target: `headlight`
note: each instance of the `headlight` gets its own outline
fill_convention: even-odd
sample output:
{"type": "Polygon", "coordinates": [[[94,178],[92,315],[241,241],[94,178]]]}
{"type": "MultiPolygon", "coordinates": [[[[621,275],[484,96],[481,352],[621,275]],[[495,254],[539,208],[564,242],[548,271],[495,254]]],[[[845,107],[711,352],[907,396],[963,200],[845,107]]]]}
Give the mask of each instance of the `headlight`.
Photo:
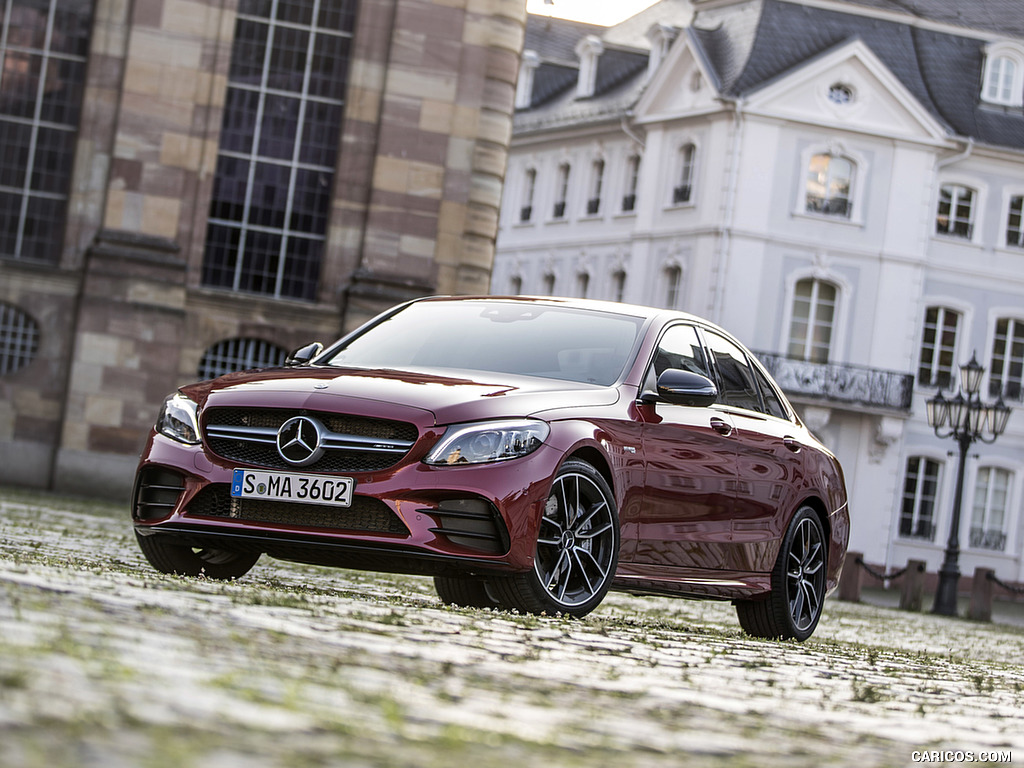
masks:
{"type": "Polygon", "coordinates": [[[199,408],[195,402],[179,393],[175,393],[165,400],[156,424],[157,431],[166,436],[187,444],[195,445],[200,443],[197,413],[199,408]]]}
{"type": "Polygon", "coordinates": [[[549,425],[543,421],[525,420],[498,421],[456,425],[449,427],[439,443],[423,460],[430,465],[455,465],[485,463],[512,459],[524,456],[537,449],[549,435],[549,425]]]}

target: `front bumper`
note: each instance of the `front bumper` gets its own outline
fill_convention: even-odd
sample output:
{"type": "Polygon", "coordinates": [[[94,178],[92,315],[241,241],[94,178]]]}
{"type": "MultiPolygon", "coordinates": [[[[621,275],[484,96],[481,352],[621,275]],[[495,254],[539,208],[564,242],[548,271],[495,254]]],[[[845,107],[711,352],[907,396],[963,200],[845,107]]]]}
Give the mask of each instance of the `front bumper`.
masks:
{"type": "Polygon", "coordinates": [[[187,446],[153,432],[142,455],[136,478],[132,515],[137,534],[165,536],[190,546],[261,552],[285,560],[384,571],[431,574],[527,570],[533,566],[534,546],[543,505],[562,455],[547,445],[520,459],[489,464],[434,468],[412,460],[380,473],[344,473],[356,481],[352,507],[234,499],[229,495],[234,465],[208,453],[200,446],[187,446]]]}

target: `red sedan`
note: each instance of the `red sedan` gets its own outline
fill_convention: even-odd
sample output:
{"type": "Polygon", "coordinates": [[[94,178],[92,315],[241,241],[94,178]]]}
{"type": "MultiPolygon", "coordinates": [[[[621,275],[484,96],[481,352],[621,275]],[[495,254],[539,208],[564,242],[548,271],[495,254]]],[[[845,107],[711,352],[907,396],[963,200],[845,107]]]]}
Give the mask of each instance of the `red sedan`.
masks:
{"type": "Polygon", "coordinates": [[[826,594],[837,582],[848,539],[849,521],[843,474],[836,458],[811,435],[762,366],[727,332],[693,315],[621,304],[519,297],[421,299],[395,307],[326,349],[317,343],[296,352],[285,367],[231,374],[185,387],[168,397],[142,455],[135,484],[132,515],[138,541],[149,562],[160,571],[229,579],[244,575],[262,554],[286,560],[352,568],[433,575],[440,598],[453,604],[583,616],[598,606],[608,590],[733,600],[743,629],[756,636],[806,639],[816,628],[826,594]]]}

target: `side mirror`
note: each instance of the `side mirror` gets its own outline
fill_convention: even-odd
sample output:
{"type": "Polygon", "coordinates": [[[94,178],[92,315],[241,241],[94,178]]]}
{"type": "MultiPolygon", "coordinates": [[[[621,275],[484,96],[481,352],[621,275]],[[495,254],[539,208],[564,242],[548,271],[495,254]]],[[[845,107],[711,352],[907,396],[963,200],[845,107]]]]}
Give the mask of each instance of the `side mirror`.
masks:
{"type": "Polygon", "coordinates": [[[657,394],[659,400],[673,404],[697,407],[704,407],[714,404],[718,399],[719,393],[715,384],[708,377],[689,371],[677,369],[667,369],[657,379],[657,394]]]}
{"type": "Polygon", "coordinates": [[[323,351],[324,345],[319,342],[313,342],[298,349],[293,352],[285,359],[285,366],[297,366],[306,365],[323,351]]]}

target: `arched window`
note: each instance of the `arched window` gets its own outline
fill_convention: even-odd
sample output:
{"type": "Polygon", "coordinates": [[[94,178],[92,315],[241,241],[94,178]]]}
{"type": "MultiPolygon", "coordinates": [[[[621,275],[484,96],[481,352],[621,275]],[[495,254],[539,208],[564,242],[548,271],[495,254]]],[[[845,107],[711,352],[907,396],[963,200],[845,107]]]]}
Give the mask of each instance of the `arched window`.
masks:
{"type": "Polygon", "coordinates": [[[1007,514],[1009,507],[1012,473],[1006,469],[988,466],[979,467],[975,483],[969,541],[972,548],[1000,551],[1005,551],[1007,537],[1006,530],[1007,514]]]}
{"type": "Polygon", "coordinates": [[[957,344],[961,317],[960,313],[946,307],[930,307],[926,310],[922,338],[918,375],[918,385],[948,388],[953,385],[956,376],[957,344]]]}
{"type": "Polygon", "coordinates": [[[673,309],[678,307],[681,298],[682,268],[676,265],[671,265],[665,269],[666,294],[665,303],[666,308],[673,309]]]}
{"type": "Polygon", "coordinates": [[[32,317],[17,307],[0,302],[0,375],[11,374],[32,362],[38,351],[40,336],[38,325],[32,317]]]}
{"type": "Polygon", "coordinates": [[[852,212],[851,192],[854,179],[855,164],[847,158],[830,154],[816,154],[811,158],[806,183],[806,212],[849,218],[852,212]]]}
{"type": "Polygon", "coordinates": [[[625,271],[620,269],[613,274],[613,292],[612,297],[614,301],[621,302],[624,300],[626,280],[627,276],[625,271]]]}
{"type": "Polygon", "coordinates": [[[227,373],[256,368],[272,367],[282,365],[287,355],[284,349],[272,343],[252,338],[235,338],[221,341],[207,349],[199,365],[198,372],[199,379],[211,379],[227,373]]]}
{"type": "Polygon", "coordinates": [[[675,187],[673,187],[672,202],[677,205],[690,202],[692,198],[696,148],[694,144],[688,143],[680,147],[677,160],[678,168],[675,187]]]}
{"type": "Polygon", "coordinates": [[[553,210],[553,218],[560,219],[565,217],[566,203],[568,192],[571,167],[569,163],[562,163],[559,167],[557,177],[555,193],[555,200],[553,210]]]}
{"type": "Polygon", "coordinates": [[[549,296],[554,296],[556,280],[556,275],[552,272],[548,272],[543,277],[544,293],[549,296]]]}
{"type": "Polygon", "coordinates": [[[807,278],[797,282],[795,288],[787,353],[790,358],[819,363],[829,362],[838,295],[838,291],[835,285],[821,280],[807,278]]]}
{"type": "Polygon", "coordinates": [[[590,284],[590,275],[586,272],[579,272],[577,276],[577,296],[580,298],[587,298],[590,284]]]}
{"type": "Polygon", "coordinates": [[[922,539],[933,542],[935,531],[935,510],[938,491],[941,465],[936,461],[922,456],[911,456],[907,460],[901,506],[899,529],[899,537],[922,539]]]}
{"type": "Polygon", "coordinates": [[[975,190],[968,187],[955,184],[943,184],[940,189],[936,223],[936,233],[971,240],[973,232],[974,205],[976,195],[975,190]]]}
{"type": "Polygon", "coordinates": [[[524,179],[523,196],[520,212],[520,223],[530,222],[532,215],[537,173],[535,168],[530,168],[526,171],[524,179]]]}
{"type": "Polygon", "coordinates": [[[1019,195],[1011,196],[1007,216],[1006,239],[1008,247],[1024,248],[1024,196],[1019,195]]]}
{"type": "Polygon", "coordinates": [[[600,209],[605,167],[605,163],[603,159],[596,159],[592,165],[590,190],[587,205],[587,215],[595,215],[599,213],[600,209]]]}
{"type": "Polygon", "coordinates": [[[638,183],[641,158],[635,154],[630,156],[627,162],[625,191],[622,203],[622,211],[625,212],[635,211],[638,183]]]}
{"type": "Polygon", "coordinates": [[[1001,42],[987,46],[985,53],[985,64],[981,87],[981,97],[983,101],[1004,106],[1021,106],[1024,102],[1024,50],[1017,43],[1001,42]]]}
{"type": "Polygon", "coordinates": [[[1024,332],[1024,319],[1005,317],[996,319],[994,333],[992,355],[989,368],[990,372],[989,390],[992,397],[1000,396],[1010,400],[1021,400],[1024,393],[1024,332]]]}
{"type": "Polygon", "coordinates": [[[518,295],[522,293],[522,277],[518,275],[514,275],[510,280],[510,295],[518,295]]]}

